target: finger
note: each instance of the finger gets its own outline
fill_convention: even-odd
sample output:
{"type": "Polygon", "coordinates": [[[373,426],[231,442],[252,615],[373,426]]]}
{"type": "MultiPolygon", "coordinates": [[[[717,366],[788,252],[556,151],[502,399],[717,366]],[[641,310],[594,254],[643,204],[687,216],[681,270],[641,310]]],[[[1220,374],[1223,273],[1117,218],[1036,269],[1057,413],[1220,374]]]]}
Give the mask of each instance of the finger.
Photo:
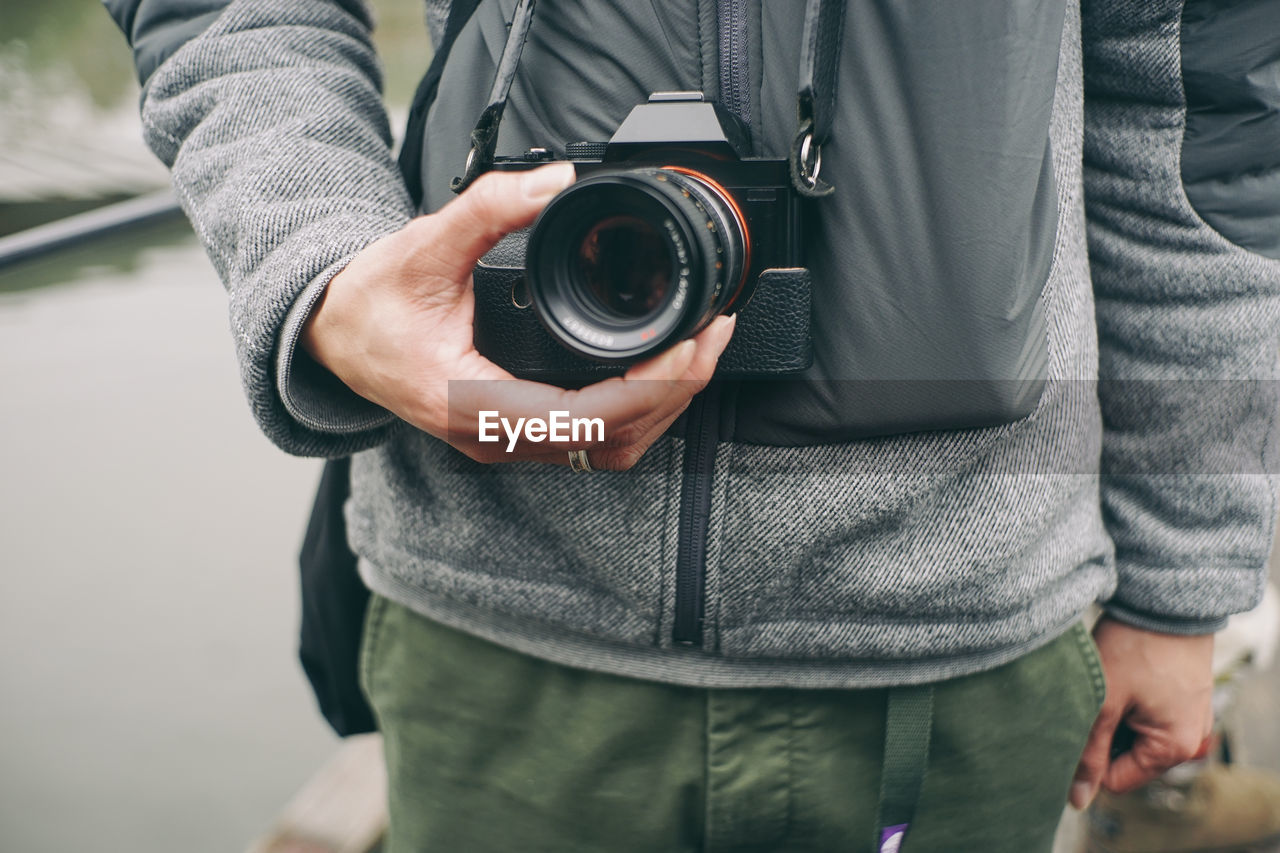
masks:
{"type": "MultiPolygon", "coordinates": [[[[618,471],[627,470],[634,466],[687,408],[688,403],[663,420],[653,425],[652,429],[633,444],[625,447],[607,447],[597,442],[593,449],[586,449],[589,466],[596,471],[618,471]]],[[[569,456],[571,451],[559,448],[549,449],[546,443],[525,441],[519,443],[515,449],[508,452],[505,445],[500,449],[488,445],[481,447],[473,444],[457,448],[476,461],[487,464],[519,462],[533,462],[570,467],[569,456]]]]}
{"type": "Polygon", "coordinates": [[[1108,790],[1118,794],[1127,792],[1143,785],[1159,776],[1177,762],[1168,762],[1159,758],[1157,753],[1136,743],[1133,749],[1120,755],[1108,770],[1102,782],[1108,790]]]}
{"type": "MultiPolygon", "coordinates": [[[[546,418],[555,411],[569,418],[601,421],[606,438],[659,408],[671,397],[690,398],[694,389],[681,380],[696,354],[697,346],[691,341],[685,341],[660,356],[649,370],[650,380],[638,382],[616,378],[602,381],[578,390],[569,390],[525,380],[495,381],[490,380],[450,381],[448,387],[448,435],[451,445],[460,446],[477,441],[484,412],[491,423],[496,417],[512,424],[546,418]]],[[[595,430],[592,439],[548,441],[552,447],[568,450],[598,446],[606,442],[594,440],[595,430]]],[[[546,451],[547,444],[530,449],[534,453],[546,451]]]]}
{"type": "Polygon", "coordinates": [[[626,447],[607,447],[587,452],[589,461],[592,467],[600,470],[619,471],[628,470],[636,465],[653,444],[662,437],[670,426],[688,407],[689,403],[687,400],[684,405],[664,419],[653,425],[651,429],[636,442],[626,447]]]}
{"type": "MultiPolygon", "coordinates": [[[[474,377],[496,377],[449,382],[447,441],[475,460],[489,462],[541,459],[552,448],[565,451],[607,446],[624,451],[647,437],[649,445],[656,439],[655,426],[672,421],[709,381],[735,327],[734,318],[721,316],[696,336],[629,370],[625,377],[610,379],[572,391],[530,381],[495,378],[510,376],[482,358],[484,368],[471,371],[474,377]],[[561,430],[559,435],[531,440],[527,431],[522,434],[520,425],[548,421],[554,412],[564,421],[599,422],[601,429],[561,430]],[[500,433],[494,428],[497,422],[504,424],[500,433]]],[[[611,457],[613,468],[629,467],[639,458],[632,452],[611,457]]]]}
{"type": "MultiPolygon", "coordinates": [[[[632,468],[647,451],[687,409],[691,401],[691,396],[660,420],[654,421],[629,444],[619,445],[611,439],[604,442],[589,440],[569,441],[569,445],[582,445],[574,448],[588,451],[588,462],[594,470],[622,471],[632,468]]],[[[531,461],[565,466],[569,466],[567,444],[521,441],[513,447],[509,443],[503,446],[501,452],[491,446],[486,449],[472,446],[458,448],[474,459],[485,463],[531,461]]]]}
{"type": "MultiPolygon", "coordinates": [[[[672,393],[650,412],[636,419],[627,427],[613,430],[608,443],[611,447],[622,449],[633,446],[652,433],[656,425],[671,422],[678,414],[686,409],[694,396],[704,389],[714,374],[717,363],[735,328],[736,316],[717,318],[693,339],[696,347],[692,361],[679,381],[679,393],[672,393]]],[[[647,362],[631,369],[624,378],[628,382],[650,381],[645,377],[647,362]]]]}
{"type": "MultiPolygon", "coordinates": [[[[691,339],[694,345],[694,356],[685,371],[679,378],[686,381],[699,381],[705,384],[712,376],[719,358],[731,338],[736,326],[736,315],[717,317],[704,329],[691,339]]],[[[624,378],[629,381],[645,380],[656,377],[649,375],[655,373],[661,376],[660,362],[661,355],[636,365],[627,371],[624,378]]]]}
{"type": "Polygon", "coordinates": [[[1161,731],[1148,731],[1140,733],[1132,749],[1119,756],[1112,764],[1103,778],[1104,787],[1115,793],[1125,793],[1146,784],[1171,768],[1193,757],[1202,742],[1198,727],[1173,732],[1161,731]]]}
{"type": "Polygon", "coordinates": [[[693,339],[698,345],[698,349],[686,379],[701,379],[704,383],[710,380],[723,353],[736,329],[737,313],[731,315],[718,317],[693,339]]]}
{"type": "MultiPolygon", "coordinates": [[[[653,425],[652,429],[635,443],[626,447],[601,447],[585,450],[590,467],[596,471],[623,471],[635,466],[648,450],[664,435],[669,428],[688,407],[688,403],[663,420],[653,425]]],[[[562,450],[553,451],[524,455],[519,461],[534,461],[569,467],[569,453],[562,450]]],[[[517,461],[512,459],[503,461],[517,461]]]]}
{"type": "Polygon", "coordinates": [[[1071,805],[1078,810],[1084,810],[1094,798],[1111,762],[1110,755],[1112,740],[1121,717],[1119,710],[1104,705],[1090,732],[1089,737],[1079,762],[1069,795],[1071,805]]]}
{"type": "Polygon", "coordinates": [[[550,199],[574,181],[574,167],[568,163],[555,163],[524,172],[490,172],[483,175],[466,190],[429,219],[432,227],[438,230],[430,242],[431,256],[448,267],[440,273],[461,279],[470,274],[477,261],[506,234],[529,225],[550,199]]]}

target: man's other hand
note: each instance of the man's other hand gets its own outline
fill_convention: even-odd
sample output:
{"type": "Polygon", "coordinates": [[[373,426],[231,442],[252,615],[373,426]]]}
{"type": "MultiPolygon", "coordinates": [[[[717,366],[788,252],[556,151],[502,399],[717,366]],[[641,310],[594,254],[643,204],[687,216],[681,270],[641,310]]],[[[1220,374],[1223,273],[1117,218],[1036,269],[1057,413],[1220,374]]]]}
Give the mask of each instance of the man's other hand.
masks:
{"type": "Polygon", "coordinates": [[[1070,803],[1078,809],[1086,808],[1102,785],[1114,793],[1122,793],[1141,786],[1176,765],[1199,755],[1213,725],[1211,702],[1213,686],[1212,664],[1213,636],[1180,636],[1156,633],[1133,627],[1103,616],[1093,631],[1107,681],[1106,697],[1081,758],[1070,793],[1070,803]],[[1135,738],[1129,749],[1112,758],[1112,740],[1121,722],[1133,731],[1135,738]]]}
{"type": "Polygon", "coordinates": [[[575,179],[570,164],[553,164],[521,173],[488,173],[436,214],[420,217],[366,248],[332,279],[302,333],[302,348],[357,393],[480,462],[537,460],[567,466],[569,450],[589,450],[593,468],[620,470],[633,466],[712,377],[718,359],[733,333],[733,318],[719,317],[694,338],[628,370],[625,375],[571,391],[539,383],[518,380],[476,351],[473,344],[474,300],[471,275],[476,262],[507,233],[529,225],[549,200],[575,179]],[[604,421],[604,440],[521,442],[508,454],[505,442],[480,443],[479,411],[494,410],[507,418],[545,418],[555,410],[604,421]]]}

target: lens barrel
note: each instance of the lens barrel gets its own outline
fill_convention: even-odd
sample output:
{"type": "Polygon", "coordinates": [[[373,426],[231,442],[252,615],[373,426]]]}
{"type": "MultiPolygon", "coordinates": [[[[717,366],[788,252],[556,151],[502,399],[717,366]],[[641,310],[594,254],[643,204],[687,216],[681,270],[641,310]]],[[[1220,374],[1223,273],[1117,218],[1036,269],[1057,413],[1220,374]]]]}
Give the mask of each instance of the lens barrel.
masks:
{"type": "Polygon", "coordinates": [[[629,362],[644,359],[693,335],[731,307],[745,283],[750,247],[745,221],[732,196],[711,178],[692,170],[673,166],[636,168],[594,173],[570,186],[548,204],[531,231],[526,252],[526,279],[533,304],[548,332],[572,351],[605,362],[629,362]]]}

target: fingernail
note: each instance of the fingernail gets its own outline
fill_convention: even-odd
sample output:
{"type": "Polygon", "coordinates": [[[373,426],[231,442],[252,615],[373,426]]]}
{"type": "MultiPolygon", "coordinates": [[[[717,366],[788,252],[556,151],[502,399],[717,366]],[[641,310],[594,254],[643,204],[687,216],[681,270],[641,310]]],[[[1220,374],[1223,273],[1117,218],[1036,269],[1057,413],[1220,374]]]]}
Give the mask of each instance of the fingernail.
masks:
{"type": "Polygon", "coordinates": [[[1092,787],[1088,781],[1078,781],[1072,784],[1069,798],[1073,807],[1082,812],[1088,806],[1092,799],[1092,787]]]}
{"type": "Polygon", "coordinates": [[[521,180],[521,186],[525,196],[531,200],[544,203],[573,182],[576,174],[573,164],[567,163],[556,163],[532,170],[523,174],[521,180]]]}

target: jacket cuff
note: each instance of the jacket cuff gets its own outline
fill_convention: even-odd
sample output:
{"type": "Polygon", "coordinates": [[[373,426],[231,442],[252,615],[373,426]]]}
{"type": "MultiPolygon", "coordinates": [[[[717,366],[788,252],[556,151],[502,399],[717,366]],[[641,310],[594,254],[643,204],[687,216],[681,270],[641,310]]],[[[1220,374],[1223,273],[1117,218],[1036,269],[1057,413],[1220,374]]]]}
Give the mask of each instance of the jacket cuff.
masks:
{"type": "Polygon", "coordinates": [[[1199,620],[1184,620],[1152,615],[1131,609],[1114,601],[1102,603],[1104,614],[1118,621],[1148,631],[1165,634],[1191,636],[1216,633],[1227,625],[1227,617],[1199,620]]]}
{"type": "Polygon", "coordinates": [[[303,327],[323,295],[330,280],[350,262],[351,257],[346,257],[330,266],[305,287],[294,302],[285,318],[278,341],[276,364],[276,387],[285,409],[294,420],[307,429],[318,433],[340,435],[367,431],[389,425],[395,418],[390,412],[353,392],[332,373],[314,360],[299,344],[303,327]]]}
{"type": "Polygon", "coordinates": [[[1117,566],[1118,587],[1111,599],[1100,603],[1109,616],[1132,626],[1155,632],[1179,635],[1197,635],[1213,633],[1225,627],[1229,615],[1254,609],[1261,600],[1267,574],[1264,566],[1181,567],[1175,568],[1136,564],[1121,560],[1117,566]]]}

